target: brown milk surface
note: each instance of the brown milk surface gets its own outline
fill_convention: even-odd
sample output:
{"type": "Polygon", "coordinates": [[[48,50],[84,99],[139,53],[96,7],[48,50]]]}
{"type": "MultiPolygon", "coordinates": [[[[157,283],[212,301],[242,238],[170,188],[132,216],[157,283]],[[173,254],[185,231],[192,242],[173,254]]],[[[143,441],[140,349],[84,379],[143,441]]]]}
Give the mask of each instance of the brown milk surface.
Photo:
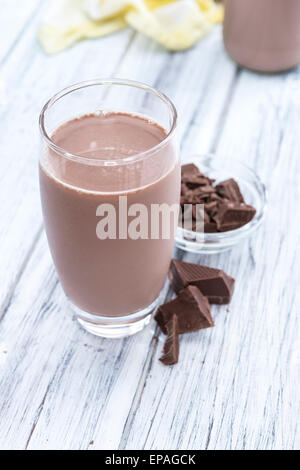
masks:
{"type": "Polygon", "coordinates": [[[117,221],[119,216],[119,196],[127,196],[127,205],[142,203],[150,210],[151,204],[175,204],[179,203],[180,183],[180,166],[174,143],[169,138],[154,151],[131,163],[123,164],[124,159],[150,149],[164,140],[166,136],[165,130],[157,124],[141,117],[120,113],[98,114],[100,115],[87,115],[68,122],[59,127],[52,135],[52,141],[72,154],[80,155],[83,160],[65,158],[60,154],[48,149],[41,159],[40,168],[40,183],[42,206],[48,241],[58,275],[67,296],[80,308],[91,313],[106,316],[120,316],[135,312],[146,307],[155,300],[164,284],[172,254],[174,242],[174,231],[169,239],[150,240],[114,239],[100,240],[96,234],[96,226],[100,219],[96,214],[97,207],[104,203],[112,204],[116,208],[117,221]],[[119,160],[117,165],[101,165],[94,163],[93,159],[110,160],[119,160]]]}
{"type": "Polygon", "coordinates": [[[229,54],[239,65],[262,72],[276,72],[286,70],[295,66],[300,63],[300,0],[225,0],[224,37],[224,44],[229,54]]]}

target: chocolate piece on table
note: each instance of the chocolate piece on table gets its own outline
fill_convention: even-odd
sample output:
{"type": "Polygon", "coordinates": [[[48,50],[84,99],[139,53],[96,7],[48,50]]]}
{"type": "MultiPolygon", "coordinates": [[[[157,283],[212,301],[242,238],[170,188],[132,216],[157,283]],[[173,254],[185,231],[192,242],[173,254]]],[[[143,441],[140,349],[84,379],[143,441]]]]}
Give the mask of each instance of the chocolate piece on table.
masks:
{"type": "Polygon", "coordinates": [[[173,258],[169,272],[169,278],[174,291],[177,293],[188,286],[196,286],[208,300],[211,304],[226,304],[230,302],[232,295],[235,281],[234,278],[225,273],[223,270],[180,261],[173,258]]]}
{"type": "Polygon", "coordinates": [[[217,224],[218,231],[227,231],[237,229],[250,222],[253,218],[255,216],[256,210],[253,206],[247,205],[243,203],[227,202],[220,204],[218,213],[213,217],[217,224]]]}
{"type": "Polygon", "coordinates": [[[159,360],[165,365],[172,365],[178,363],[179,351],[179,344],[178,323],[178,319],[176,314],[166,323],[167,337],[163,349],[163,354],[159,360]]]}
{"type": "Polygon", "coordinates": [[[230,201],[243,203],[245,202],[240,190],[238,183],[232,178],[230,178],[216,185],[216,189],[219,195],[230,200],[230,201]]]}
{"type": "Polygon", "coordinates": [[[180,292],[178,296],[173,300],[162,305],[158,309],[154,317],[163,332],[166,334],[167,330],[166,326],[173,315],[177,315],[178,323],[178,333],[180,334],[214,326],[214,323],[212,318],[208,301],[206,297],[204,297],[198,288],[194,286],[188,286],[180,292]]]}

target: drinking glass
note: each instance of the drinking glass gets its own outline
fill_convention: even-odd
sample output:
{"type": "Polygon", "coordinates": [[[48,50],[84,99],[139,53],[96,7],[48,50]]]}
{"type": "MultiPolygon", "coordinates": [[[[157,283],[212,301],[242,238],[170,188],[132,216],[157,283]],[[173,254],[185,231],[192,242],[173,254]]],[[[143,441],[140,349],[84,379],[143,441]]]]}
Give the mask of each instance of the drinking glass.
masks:
{"type": "MultiPolygon", "coordinates": [[[[99,79],[73,85],[57,93],[46,103],[41,112],[39,122],[42,139],[42,149],[39,162],[40,190],[43,215],[48,242],[57,274],[74,313],[81,325],[91,333],[106,337],[122,337],[136,333],[149,323],[165,281],[173,251],[176,226],[170,220],[170,229],[166,236],[160,226],[153,229],[152,208],[159,212],[159,223],[163,225],[168,215],[168,209],[178,205],[180,194],[180,163],[176,137],[177,115],[174,105],[164,94],[145,84],[123,79],[99,79]],[[126,146],[127,134],[122,137],[114,123],[114,116],[123,116],[128,122],[128,135],[134,133],[135,142],[140,145],[147,128],[147,134],[159,133],[162,137],[154,144],[141,151],[130,150],[127,154],[119,150],[126,146]],[[107,226],[112,231],[106,239],[102,229],[105,217],[111,217],[107,226]],[[149,224],[147,233],[138,234],[137,217],[144,222],[143,230],[149,224]],[[100,128],[94,125],[100,117],[109,127],[100,128]],[[110,135],[121,140],[116,148],[110,141],[110,135]],[[146,219],[141,218],[141,208],[146,211],[146,219]],[[129,235],[132,221],[133,235],[129,235]]],[[[175,211],[169,211],[172,221],[178,216],[175,211]]]]}

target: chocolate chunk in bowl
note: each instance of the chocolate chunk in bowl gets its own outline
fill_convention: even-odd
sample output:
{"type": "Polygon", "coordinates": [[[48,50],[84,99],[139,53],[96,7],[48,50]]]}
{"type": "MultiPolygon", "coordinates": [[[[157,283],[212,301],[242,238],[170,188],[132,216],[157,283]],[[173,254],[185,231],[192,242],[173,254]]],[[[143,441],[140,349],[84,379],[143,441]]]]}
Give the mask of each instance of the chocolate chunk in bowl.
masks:
{"type": "MultiPolygon", "coordinates": [[[[176,235],[176,246],[182,250],[197,253],[217,253],[231,249],[252,234],[260,225],[265,215],[267,199],[267,193],[264,185],[254,171],[239,160],[213,155],[195,155],[187,159],[187,164],[182,165],[182,175],[185,175],[185,193],[181,195],[181,208],[184,216],[184,204],[203,204],[203,224],[197,224],[194,217],[191,225],[186,226],[179,225],[176,235]],[[207,184],[191,189],[187,188],[186,183],[190,177],[196,179],[200,178],[207,178],[207,184]],[[218,216],[220,208],[222,217],[218,216]],[[234,206],[228,205],[233,202],[234,206]]],[[[196,212],[193,208],[192,214],[196,212]]]]}
{"type": "MultiPolygon", "coordinates": [[[[182,165],[181,205],[184,217],[192,211],[193,220],[197,220],[196,216],[197,212],[197,205],[202,204],[204,212],[204,232],[215,232],[233,230],[241,227],[251,221],[256,212],[255,208],[246,204],[237,182],[232,178],[225,180],[214,186],[215,180],[208,177],[196,169],[196,165],[182,165]]],[[[197,231],[197,224],[191,226],[193,231],[197,231]]]]}
{"type": "Polygon", "coordinates": [[[221,232],[237,229],[245,225],[251,221],[255,215],[256,211],[254,207],[250,206],[243,203],[228,201],[230,202],[225,202],[220,205],[218,212],[214,215],[214,219],[217,225],[217,230],[221,232]]]}
{"type": "Polygon", "coordinates": [[[222,197],[234,202],[245,203],[244,199],[241,193],[238,183],[232,178],[229,179],[224,181],[216,185],[216,189],[218,194],[222,197]]]}

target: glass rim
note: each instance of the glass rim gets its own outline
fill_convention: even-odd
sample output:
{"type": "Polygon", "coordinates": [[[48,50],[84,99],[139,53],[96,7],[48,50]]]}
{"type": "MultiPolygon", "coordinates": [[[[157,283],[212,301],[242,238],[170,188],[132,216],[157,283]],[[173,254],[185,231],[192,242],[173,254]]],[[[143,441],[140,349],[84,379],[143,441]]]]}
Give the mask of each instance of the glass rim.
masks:
{"type": "Polygon", "coordinates": [[[39,117],[39,127],[42,137],[48,146],[58,153],[69,159],[86,164],[109,166],[115,166],[133,162],[141,159],[163,147],[172,137],[177,126],[177,112],[174,104],[165,94],[150,86],[142,82],[131,80],[115,78],[110,78],[106,79],[96,79],[79,82],[64,88],[55,94],[46,102],[41,111],[39,117]],[[87,157],[70,152],[56,144],[46,130],[45,125],[45,117],[48,110],[59,100],[70,93],[86,88],[94,86],[100,86],[103,85],[113,85],[128,86],[133,88],[137,88],[153,95],[161,99],[168,107],[172,120],[171,128],[163,140],[149,149],[124,158],[116,159],[100,159],[87,157]]]}

